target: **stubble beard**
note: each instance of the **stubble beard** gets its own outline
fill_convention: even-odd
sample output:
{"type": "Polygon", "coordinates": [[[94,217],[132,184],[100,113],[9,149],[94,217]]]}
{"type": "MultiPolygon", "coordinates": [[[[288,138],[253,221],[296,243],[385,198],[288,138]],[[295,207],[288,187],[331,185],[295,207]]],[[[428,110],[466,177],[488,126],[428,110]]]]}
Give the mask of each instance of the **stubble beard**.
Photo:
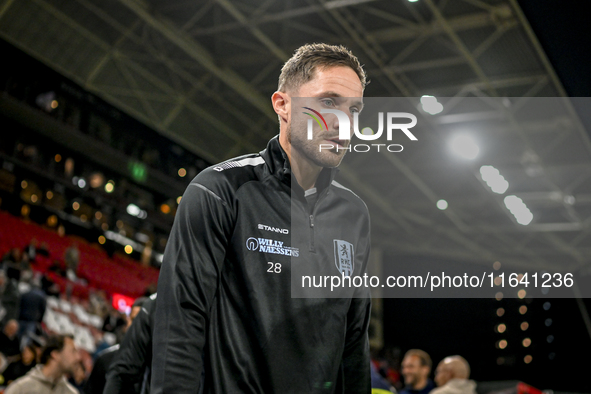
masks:
{"type": "MultiPolygon", "coordinates": [[[[347,152],[346,147],[339,147],[338,153],[336,148],[320,150],[320,144],[327,143],[322,139],[314,136],[312,140],[307,140],[307,123],[304,121],[295,124],[292,128],[292,124],[288,124],[286,130],[287,138],[290,143],[293,157],[293,150],[297,150],[299,154],[305,157],[319,167],[338,167],[347,152]]],[[[321,134],[317,130],[316,134],[321,134]]]]}

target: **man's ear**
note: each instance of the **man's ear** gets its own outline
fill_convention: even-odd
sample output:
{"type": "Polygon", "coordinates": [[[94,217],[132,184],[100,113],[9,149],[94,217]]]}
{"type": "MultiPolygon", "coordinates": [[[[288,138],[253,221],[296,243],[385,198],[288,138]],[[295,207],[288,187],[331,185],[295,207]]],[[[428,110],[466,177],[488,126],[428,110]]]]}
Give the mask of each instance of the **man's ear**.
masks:
{"type": "Polygon", "coordinates": [[[271,98],[274,111],[278,114],[281,123],[282,122],[289,123],[290,119],[291,107],[291,100],[289,95],[284,92],[277,91],[273,93],[271,98]]]}

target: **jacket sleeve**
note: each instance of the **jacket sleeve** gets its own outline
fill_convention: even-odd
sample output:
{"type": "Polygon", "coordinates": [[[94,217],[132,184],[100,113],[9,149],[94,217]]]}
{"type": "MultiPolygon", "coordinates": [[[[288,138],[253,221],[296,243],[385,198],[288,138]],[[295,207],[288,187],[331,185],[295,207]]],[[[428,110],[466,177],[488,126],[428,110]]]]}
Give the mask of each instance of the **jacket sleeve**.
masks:
{"type": "MultiPolygon", "coordinates": [[[[371,393],[371,378],[368,331],[371,314],[371,296],[368,288],[362,286],[357,289],[349,309],[347,316],[347,326],[345,342],[345,347],[343,355],[344,389],[345,393],[371,393]]],[[[360,275],[363,275],[367,270],[367,266],[369,259],[370,248],[369,237],[368,237],[364,255],[363,269],[360,275]]]]}
{"type": "Polygon", "coordinates": [[[133,387],[141,384],[148,362],[152,344],[151,341],[152,338],[150,317],[153,307],[154,299],[146,302],[128,330],[115,357],[112,362],[107,373],[105,387],[102,394],[109,394],[130,393],[138,391],[133,387]],[[150,305],[146,305],[149,301],[150,305]]]}
{"type": "Polygon", "coordinates": [[[158,294],[154,319],[153,352],[151,394],[168,393],[172,394],[195,393],[202,389],[204,369],[204,351],[211,308],[218,289],[221,269],[225,257],[227,244],[233,228],[233,217],[231,208],[220,196],[198,182],[199,176],[189,186],[183,195],[167,245],[160,273],[158,285],[158,294]]]}

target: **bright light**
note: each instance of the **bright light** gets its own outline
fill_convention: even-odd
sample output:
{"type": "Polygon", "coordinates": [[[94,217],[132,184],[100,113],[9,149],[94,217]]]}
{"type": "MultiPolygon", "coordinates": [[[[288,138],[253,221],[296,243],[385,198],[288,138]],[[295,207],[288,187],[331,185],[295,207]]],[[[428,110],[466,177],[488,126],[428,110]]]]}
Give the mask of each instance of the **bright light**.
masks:
{"type": "Polygon", "coordinates": [[[81,178],[80,178],[77,183],[78,187],[83,189],[86,185],[86,183],[85,179],[81,178]]]}
{"type": "Polygon", "coordinates": [[[60,154],[56,154],[54,158],[55,162],[59,162],[58,163],[62,160],[62,158],[60,154]]]}
{"type": "Polygon", "coordinates": [[[105,244],[106,240],[106,238],[102,235],[98,237],[98,241],[101,245],[105,244]]]}
{"type": "Polygon", "coordinates": [[[80,204],[78,202],[74,202],[72,205],[73,210],[78,210],[80,208],[80,204]]]}
{"type": "Polygon", "coordinates": [[[519,307],[519,313],[523,315],[526,313],[527,313],[527,306],[523,305],[519,307]]]}
{"type": "Polygon", "coordinates": [[[505,205],[514,216],[517,222],[522,225],[528,225],[533,219],[533,215],[530,211],[525,204],[522,199],[514,195],[509,195],[504,198],[505,205]]]}
{"type": "Polygon", "coordinates": [[[177,201],[176,199],[177,205],[180,204],[182,197],[183,196],[181,196],[177,197],[177,201]]]}
{"type": "Polygon", "coordinates": [[[518,291],[518,298],[522,299],[525,298],[526,295],[526,291],[523,289],[522,289],[518,291]]]}
{"type": "Polygon", "coordinates": [[[528,347],[530,346],[532,341],[531,340],[530,338],[525,338],[522,342],[523,347],[528,347]]]}
{"type": "Polygon", "coordinates": [[[137,205],[133,204],[129,204],[126,209],[127,213],[133,216],[137,216],[140,214],[141,210],[137,205]]]}
{"type": "Polygon", "coordinates": [[[95,212],[95,217],[97,220],[101,220],[103,215],[102,214],[100,211],[96,211],[98,212],[95,212]]]}
{"type": "Polygon", "coordinates": [[[181,177],[185,177],[187,173],[187,172],[184,168],[180,168],[178,171],[178,175],[181,177]]]}
{"type": "Polygon", "coordinates": [[[452,152],[464,159],[473,160],[478,156],[480,150],[478,146],[474,140],[468,135],[457,135],[451,140],[450,145],[452,152]]]}
{"type": "Polygon", "coordinates": [[[501,301],[503,298],[503,293],[501,292],[497,292],[495,296],[495,298],[497,301],[501,301]]]}
{"type": "Polygon", "coordinates": [[[437,201],[437,208],[441,210],[444,210],[448,208],[448,204],[446,200],[440,199],[442,200],[437,201]]]}
{"type": "Polygon", "coordinates": [[[46,193],[46,197],[49,201],[50,200],[53,198],[53,192],[51,191],[47,191],[46,193]]]}
{"type": "Polygon", "coordinates": [[[416,2],[419,0],[407,0],[410,2],[416,2]]]}
{"type": "Polygon", "coordinates": [[[527,322],[522,322],[520,326],[520,327],[522,331],[526,331],[529,327],[529,323],[527,322]]]}
{"type": "Polygon", "coordinates": [[[443,111],[443,105],[437,101],[437,98],[433,96],[427,95],[423,95],[420,100],[421,102],[422,107],[424,111],[432,115],[438,114],[439,113],[443,111]]]}
{"type": "Polygon", "coordinates": [[[503,316],[505,312],[504,308],[498,308],[497,311],[497,316],[501,317],[503,316]]]}
{"type": "Polygon", "coordinates": [[[110,193],[114,191],[114,181],[110,180],[109,180],[105,186],[105,191],[108,193],[110,193]]]}
{"type": "Polygon", "coordinates": [[[497,332],[500,333],[504,333],[506,330],[506,325],[502,323],[500,324],[496,327],[497,332]]]}
{"type": "Polygon", "coordinates": [[[57,100],[53,100],[52,102],[51,100],[51,107],[52,109],[56,109],[58,106],[59,105],[57,100]]]}
{"type": "Polygon", "coordinates": [[[524,363],[528,364],[532,362],[533,357],[530,355],[526,355],[524,358],[524,363]]]}
{"type": "Polygon", "coordinates": [[[505,179],[500,173],[499,170],[492,166],[487,165],[480,168],[480,173],[483,180],[491,189],[494,193],[501,194],[505,193],[509,186],[508,182],[505,179]]]}
{"type": "Polygon", "coordinates": [[[171,210],[169,205],[165,204],[162,204],[160,207],[161,212],[165,214],[171,213],[170,212],[171,210]]]}
{"type": "Polygon", "coordinates": [[[33,194],[32,196],[31,194],[30,200],[31,198],[31,202],[36,203],[38,199],[37,195],[33,194]]]}
{"type": "Polygon", "coordinates": [[[508,343],[507,341],[503,339],[498,342],[497,343],[497,347],[500,349],[505,349],[507,347],[508,343]]]}
{"type": "Polygon", "coordinates": [[[24,189],[26,189],[28,186],[28,182],[25,180],[24,179],[21,183],[21,187],[24,189]]]}
{"type": "Polygon", "coordinates": [[[124,247],[124,251],[128,254],[131,254],[133,251],[133,247],[131,245],[127,245],[124,247]]]}

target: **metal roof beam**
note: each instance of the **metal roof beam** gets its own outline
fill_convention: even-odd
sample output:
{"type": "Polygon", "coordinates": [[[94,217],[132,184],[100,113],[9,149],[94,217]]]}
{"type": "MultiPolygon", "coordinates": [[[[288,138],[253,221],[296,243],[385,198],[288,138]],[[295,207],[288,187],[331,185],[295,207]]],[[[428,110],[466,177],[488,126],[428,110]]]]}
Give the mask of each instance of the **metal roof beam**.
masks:
{"type": "Polygon", "coordinates": [[[251,85],[235,72],[227,67],[220,66],[209,52],[184,32],[169,22],[150,13],[148,5],[145,2],[137,0],[118,0],[124,5],[136,14],[150,26],[161,34],[180,49],[198,62],[206,69],[235,91],[270,119],[274,120],[277,116],[271,109],[268,99],[261,94],[251,85]]]}

